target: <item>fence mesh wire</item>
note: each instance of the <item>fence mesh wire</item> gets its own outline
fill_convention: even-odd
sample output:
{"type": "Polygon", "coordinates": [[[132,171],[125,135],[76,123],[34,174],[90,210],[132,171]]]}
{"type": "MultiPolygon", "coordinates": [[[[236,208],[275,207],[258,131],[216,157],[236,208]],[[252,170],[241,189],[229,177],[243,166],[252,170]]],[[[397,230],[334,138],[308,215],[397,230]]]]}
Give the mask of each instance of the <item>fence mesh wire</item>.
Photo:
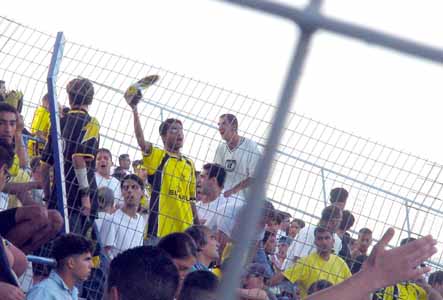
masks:
{"type": "MultiPolygon", "coordinates": [[[[407,237],[418,237],[431,233],[438,241],[439,253],[429,262],[437,269],[441,267],[443,235],[442,231],[442,165],[417,156],[337,128],[291,111],[268,184],[267,196],[271,199],[277,209],[288,212],[295,218],[303,219],[307,224],[317,224],[322,209],[329,202],[329,191],[335,187],[345,187],[349,192],[347,207],[357,219],[351,232],[354,238],[360,228],[366,227],[372,229],[374,238],[379,238],[388,227],[394,227],[398,233],[391,246],[398,245],[400,239],[407,237]]],[[[185,138],[182,152],[194,162],[198,172],[206,162],[213,162],[217,145],[223,142],[218,131],[217,123],[220,115],[227,113],[235,114],[238,118],[240,135],[252,139],[261,149],[276,107],[272,105],[214,85],[146,63],[76,43],[68,38],[64,46],[64,53],[57,82],[57,95],[62,106],[69,106],[65,87],[70,80],[79,76],[90,79],[94,83],[95,97],[89,112],[100,122],[100,147],[110,149],[115,164],[120,154],[128,153],[131,161],[141,159],[134,132],[132,114],[122,95],[128,87],[145,75],[156,74],[160,76],[159,82],[147,90],[139,107],[141,122],[146,140],[162,148],[162,142],[158,133],[158,127],[163,120],[173,117],[182,120],[185,138]]],[[[47,90],[46,79],[55,36],[40,31],[0,16],[0,79],[5,81],[8,89],[21,90],[24,94],[24,104],[22,112],[27,130],[34,131],[31,127],[35,111],[47,90]]],[[[23,285],[30,285],[29,271],[23,280],[23,285]]],[[[2,203],[3,208],[8,207],[8,203],[2,203]]],[[[16,205],[10,201],[9,206],[16,205]]]]}

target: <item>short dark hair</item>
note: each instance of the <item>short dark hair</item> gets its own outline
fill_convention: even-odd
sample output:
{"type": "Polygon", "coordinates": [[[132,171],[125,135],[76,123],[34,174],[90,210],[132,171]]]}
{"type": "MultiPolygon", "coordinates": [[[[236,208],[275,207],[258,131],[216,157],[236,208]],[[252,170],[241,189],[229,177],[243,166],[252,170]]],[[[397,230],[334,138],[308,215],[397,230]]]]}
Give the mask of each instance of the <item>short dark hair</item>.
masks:
{"type": "Polygon", "coordinates": [[[299,219],[296,218],[292,220],[291,223],[295,222],[298,223],[301,229],[305,227],[306,226],[304,221],[300,219],[299,219]]]}
{"type": "Polygon", "coordinates": [[[197,247],[193,239],[188,234],[181,232],[176,232],[165,236],[158,242],[158,247],[164,250],[174,259],[183,259],[191,256],[196,257],[197,255],[197,247]]]}
{"type": "Polygon", "coordinates": [[[135,170],[139,165],[143,165],[143,161],[141,160],[134,160],[132,163],[132,166],[135,170]]]}
{"type": "Polygon", "coordinates": [[[344,210],[342,216],[342,220],[339,226],[339,229],[342,230],[346,231],[350,229],[354,224],[355,222],[355,218],[352,213],[348,210],[344,210]]]}
{"type": "Polygon", "coordinates": [[[346,202],[348,197],[348,192],[346,189],[342,188],[335,188],[330,191],[330,201],[331,203],[342,202],[346,202]]]}
{"type": "Polygon", "coordinates": [[[233,126],[236,131],[238,131],[238,121],[235,115],[231,114],[227,113],[229,114],[223,114],[219,117],[222,118],[226,118],[229,123],[233,126]]]}
{"type": "Polygon", "coordinates": [[[121,189],[123,186],[124,182],[128,180],[132,180],[136,182],[140,187],[143,191],[145,188],[145,186],[143,180],[138,176],[134,174],[129,174],[125,176],[124,176],[120,183],[121,189]]]}
{"type": "Polygon", "coordinates": [[[112,162],[112,154],[110,150],[106,148],[99,148],[96,153],[96,157],[98,154],[98,153],[102,152],[108,154],[111,159],[112,162]]]}
{"type": "Polygon", "coordinates": [[[226,172],[224,168],[224,167],[219,164],[213,163],[206,163],[203,167],[203,169],[207,171],[208,175],[208,178],[216,178],[219,187],[223,187],[225,182],[226,176],[226,172]]]}
{"type": "Polygon", "coordinates": [[[360,234],[362,235],[367,234],[371,234],[372,236],[372,231],[368,228],[361,228],[358,233],[360,236],[360,234]]]}
{"type": "Polygon", "coordinates": [[[185,278],[178,300],[215,300],[215,295],[218,285],[218,278],[211,271],[200,270],[189,273],[185,278]]]}
{"type": "Polygon", "coordinates": [[[416,238],[408,237],[409,238],[405,238],[401,240],[400,245],[401,246],[402,246],[406,244],[407,244],[416,240],[416,238]]]}
{"type": "Polygon", "coordinates": [[[159,127],[159,132],[160,136],[162,136],[166,135],[167,132],[171,125],[178,123],[179,124],[182,126],[183,126],[181,121],[177,119],[171,118],[169,118],[162,122],[159,127]]]}
{"type": "Polygon", "coordinates": [[[333,284],[330,282],[326,280],[319,280],[311,284],[307,291],[308,295],[310,295],[314,293],[332,286],[333,284]]]}
{"type": "Polygon", "coordinates": [[[443,284],[443,271],[436,271],[432,273],[431,273],[429,277],[428,282],[431,286],[437,284],[443,284]]]}
{"type": "Polygon", "coordinates": [[[129,159],[129,157],[130,159],[129,154],[120,154],[119,156],[119,160],[124,159],[129,159]]]}
{"type": "Polygon", "coordinates": [[[266,221],[270,219],[273,219],[275,214],[275,210],[274,206],[271,201],[267,200],[265,200],[263,209],[262,210],[262,218],[266,221]]]}
{"type": "Polygon", "coordinates": [[[194,241],[199,251],[205,246],[208,242],[206,235],[207,232],[210,232],[210,230],[207,226],[201,225],[194,225],[190,227],[188,227],[185,231],[185,233],[189,235],[194,241]]]}
{"type": "Polygon", "coordinates": [[[114,169],[114,171],[112,175],[113,177],[117,179],[121,182],[125,176],[126,174],[125,170],[122,167],[118,166],[114,169]]]}
{"type": "Polygon", "coordinates": [[[92,82],[85,78],[75,78],[69,82],[66,89],[68,94],[69,100],[70,105],[80,106],[81,105],[91,105],[94,95],[94,88],[92,82]]]}
{"type": "Polygon", "coordinates": [[[327,233],[329,233],[331,236],[332,238],[332,233],[330,231],[323,227],[319,226],[315,228],[314,233],[314,237],[316,238],[318,234],[327,233]]]}
{"type": "Polygon", "coordinates": [[[140,300],[144,299],[157,300],[171,300],[173,299],[179,284],[179,277],[178,270],[169,256],[164,250],[151,246],[140,246],[125,251],[116,256],[111,262],[107,284],[108,291],[113,287],[117,288],[121,300],[140,300]]]}
{"type": "Polygon", "coordinates": [[[17,114],[17,112],[18,112],[16,108],[8,103],[4,102],[0,102],[0,113],[3,112],[7,112],[17,114]]]}
{"type": "Polygon", "coordinates": [[[331,205],[324,208],[321,215],[321,220],[326,221],[330,221],[330,220],[335,218],[342,217],[342,210],[338,207],[334,205],[331,205]]]}
{"type": "Polygon", "coordinates": [[[283,220],[292,218],[292,215],[290,213],[283,211],[278,211],[278,213],[282,220],[283,222],[283,220]]]}
{"type": "Polygon", "coordinates": [[[12,167],[15,153],[14,152],[14,148],[4,140],[0,139],[0,167],[1,167],[6,164],[6,165],[8,169],[12,167]]]}
{"type": "Polygon", "coordinates": [[[274,236],[276,237],[276,234],[273,232],[267,231],[266,230],[262,241],[264,246],[265,243],[266,245],[266,243],[269,239],[270,238],[274,236]]]}
{"type": "Polygon", "coordinates": [[[70,234],[65,234],[58,237],[54,240],[53,249],[53,256],[56,261],[59,268],[62,267],[62,261],[67,258],[74,255],[81,255],[87,253],[93,253],[93,245],[91,241],[83,236],[72,233],[68,233],[70,234]]]}

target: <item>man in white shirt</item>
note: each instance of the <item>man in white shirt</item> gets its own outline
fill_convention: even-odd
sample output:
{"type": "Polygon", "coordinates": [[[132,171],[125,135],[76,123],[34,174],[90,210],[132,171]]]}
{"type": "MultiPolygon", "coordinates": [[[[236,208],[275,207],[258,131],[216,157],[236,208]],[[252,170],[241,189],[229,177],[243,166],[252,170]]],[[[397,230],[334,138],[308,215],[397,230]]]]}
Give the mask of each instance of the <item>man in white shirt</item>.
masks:
{"type": "Polygon", "coordinates": [[[244,199],[237,195],[226,197],[223,193],[223,189],[226,173],[223,167],[218,164],[208,163],[203,166],[203,170],[200,175],[199,180],[199,184],[197,194],[197,199],[201,201],[198,210],[199,218],[201,222],[215,232],[220,246],[220,254],[224,247],[231,237],[231,233],[234,225],[236,216],[244,204],[244,199]]]}
{"type": "MultiPolygon", "coordinates": [[[[322,227],[334,234],[333,237],[335,237],[335,233],[340,225],[342,217],[342,210],[335,205],[330,205],[323,209],[320,220],[318,225],[309,224],[302,229],[298,234],[288,250],[288,260],[293,261],[297,260],[297,259],[308,255],[315,251],[315,239],[314,232],[317,227],[322,227]]],[[[334,245],[333,249],[337,256],[341,248],[341,241],[339,238],[334,238],[334,245]]]]}
{"type": "Polygon", "coordinates": [[[102,148],[97,151],[96,160],[96,170],[95,175],[97,186],[97,188],[105,187],[110,188],[113,192],[115,201],[114,205],[121,206],[123,201],[122,196],[119,180],[112,176],[111,175],[111,168],[113,164],[112,159],[112,154],[108,149],[102,148]]]}
{"type": "Polygon", "coordinates": [[[225,184],[225,189],[224,196],[228,197],[235,194],[239,194],[243,198],[245,198],[248,186],[250,186],[252,177],[261,154],[256,143],[249,139],[242,137],[238,134],[238,122],[236,117],[231,114],[224,114],[220,116],[218,125],[220,134],[222,138],[225,142],[219,144],[216,151],[214,162],[223,166],[227,173],[225,184]]]}
{"type": "Polygon", "coordinates": [[[100,240],[104,247],[106,254],[112,259],[118,254],[128,249],[143,245],[143,240],[145,225],[144,219],[137,211],[139,207],[140,200],[144,193],[144,185],[141,179],[137,176],[133,174],[126,175],[122,181],[121,186],[124,202],[123,207],[117,210],[113,215],[106,218],[103,222],[100,234],[100,240]]]}

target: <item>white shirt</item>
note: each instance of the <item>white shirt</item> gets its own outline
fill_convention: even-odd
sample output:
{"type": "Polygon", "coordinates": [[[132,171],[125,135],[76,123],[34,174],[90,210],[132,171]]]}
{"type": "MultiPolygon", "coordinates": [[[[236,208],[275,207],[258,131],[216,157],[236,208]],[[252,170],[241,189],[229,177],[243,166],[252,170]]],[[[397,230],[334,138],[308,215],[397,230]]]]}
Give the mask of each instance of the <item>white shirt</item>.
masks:
{"type": "MultiPolygon", "coordinates": [[[[295,257],[303,257],[308,255],[315,251],[316,251],[315,240],[314,232],[317,227],[318,226],[309,224],[300,231],[288,249],[287,255],[287,259],[292,262],[295,257]]],[[[334,251],[337,256],[341,248],[341,240],[338,236],[334,234],[334,251]]]]}
{"type": "Polygon", "coordinates": [[[97,187],[97,188],[106,187],[110,188],[114,193],[114,205],[118,204],[123,205],[123,200],[120,186],[120,182],[119,180],[112,176],[108,179],[102,176],[97,172],[96,171],[95,176],[97,187]]]}
{"type": "Polygon", "coordinates": [[[100,233],[104,219],[110,216],[112,217],[112,214],[111,214],[104,212],[98,212],[98,216],[96,220],[95,219],[96,228],[97,226],[97,231],[99,234],[100,236],[100,233]]]}
{"type": "Polygon", "coordinates": [[[232,231],[234,227],[236,219],[239,213],[245,202],[244,198],[237,195],[229,196],[231,197],[225,198],[222,193],[218,198],[211,203],[217,202],[218,207],[213,216],[210,220],[205,223],[205,225],[214,231],[219,230],[226,234],[228,237],[232,237],[232,231]]]}
{"type": "MultiPolygon", "coordinates": [[[[247,178],[253,176],[257,164],[261,155],[257,145],[254,141],[241,136],[238,146],[231,150],[225,142],[219,144],[216,150],[214,162],[223,166],[227,172],[224,186],[225,190],[229,190],[247,178]]],[[[243,189],[239,194],[245,199],[247,189],[243,189]]]]}
{"type": "Polygon", "coordinates": [[[109,254],[110,258],[112,259],[118,254],[128,249],[143,245],[143,240],[145,225],[143,217],[137,213],[135,217],[131,217],[126,214],[119,208],[115,213],[105,218],[101,227],[100,235],[100,239],[105,247],[111,247],[109,254]]]}

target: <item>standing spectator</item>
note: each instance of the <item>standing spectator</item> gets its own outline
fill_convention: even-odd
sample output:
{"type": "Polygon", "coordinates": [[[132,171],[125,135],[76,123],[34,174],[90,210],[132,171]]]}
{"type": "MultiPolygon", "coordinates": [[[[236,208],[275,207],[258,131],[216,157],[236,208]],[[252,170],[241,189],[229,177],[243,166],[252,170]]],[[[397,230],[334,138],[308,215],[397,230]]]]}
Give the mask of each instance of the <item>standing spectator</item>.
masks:
{"type": "Polygon", "coordinates": [[[355,252],[351,252],[351,260],[348,261],[352,274],[357,273],[361,268],[363,263],[368,257],[367,253],[369,248],[372,243],[372,231],[367,228],[363,228],[359,230],[358,237],[357,242],[356,240],[357,248],[355,252]]]}
{"type": "Polygon", "coordinates": [[[143,196],[144,191],[144,187],[143,183],[139,177],[133,174],[125,176],[121,184],[124,202],[123,207],[104,220],[100,232],[100,239],[103,244],[106,254],[112,259],[118,254],[128,249],[143,245],[143,237],[145,225],[144,220],[141,215],[137,213],[141,197],[143,196]]]}
{"type": "Polygon", "coordinates": [[[119,165],[120,167],[125,173],[127,175],[132,173],[130,169],[131,165],[131,161],[129,155],[130,154],[121,154],[119,157],[119,165]]]}
{"type": "Polygon", "coordinates": [[[143,165],[143,161],[141,160],[134,160],[132,164],[134,172],[134,174],[141,178],[143,182],[145,185],[145,193],[141,200],[140,205],[140,210],[143,214],[147,215],[149,211],[149,196],[151,193],[151,186],[148,181],[148,173],[146,169],[143,165]]]}
{"type": "Polygon", "coordinates": [[[41,300],[39,299],[52,300],[69,299],[78,300],[78,291],[76,284],[83,282],[89,278],[92,267],[92,243],[82,236],[74,234],[68,234],[58,237],[54,242],[53,255],[57,263],[57,268],[50,273],[49,277],[31,288],[27,295],[27,300],[41,300]]]}
{"type": "Polygon", "coordinates": [[[102,148],[97,150],[96,159],[96,166],[95,179],[97,184],[97,188],[106,187],[110,188],[113,192],[115,201],[114,206],[118,207],[123,205],[123,200],[120,185],[120,181],[111,175],[111,168],[113,164],[112,159],[112,154],[108,149],[102,148]]]}
{"type": "Polygon", "coordinates": [[[315,282],[322,279],[327,280],[334,284],[336,284],[352,276],[351,273],[346,263],[341,258],[336,255],[332,254],[334,239],[332,233],[324,228],[320,227],[317,227],[314,232],[315,238],[315,244],[317,251],[299,259],[296,263],[287,269],[282,273],[277,273],[271,280],[271,285],[275,285],[281,282],[284,278],[288,279],[291,283],[298,283],[301,292],[302,300],[307,296],[308,288],[315,282]]]}
{"type": "Polygon", "coordinates": [[[134,122],[134,129],[139,146],[143,153],[143,160],[145,168],[148,170],[149,181],[152,186],[152,190],[150,198],[150,214],[148,220],[148,226],[147,233],[152,242],[155,242],[158,237],[162,237],[174,232],[182,232],[188,227],[193,224],[199,224],[196,209],[194,203],[196,191],[196,183],[194,162],[181,153],[184,139],[182,121],[175,119],[168,119],[162,122],[159,128],[159,132],[165,149],[155,147],[150,143],[145,141],[137,108],[136,101],[142,97],[141,92],[134,96],[130,94],[130,88],[124,95],[133,112],[134,122]]]}
{"type": "Polygon", "coordinates": [[[114,201],[114,194],[112,190],[110,188],[106,187],[100,187],[102,188],[98,188],[98,197],[99,207],[98,211],[97,218],[95,221],[96,227],[97,227],[97,231],[100,232],[104,220],[107,219],[111,218],[112,214],[115,212],[114,201]]]}
{"type": "Polygon", "coordinates": [[[320,220],[317,226],[310,224],[301,230],[297,236],[295,241],[293,242],[288,251],[288,259],[294,261],[298,258],[306,256],[315,251],[315,247],[314,243],[315,239],[314,233],[317,227],[321,227],[329,231],[333,234],[334,247],[333,248],[334,252],[338,254],[341,249],[341,242],[339,238],[335,238],[335,233],[342,220],[342,210],[338,207],[334,205],[330,205],[323,209],[320,220]]]}
{"type": "Polygon", "coordinates": [[[281,222],[280,227],[277,233],[277,237],[279,238],[281,237],[285,237],[287,234],[288,229],[290,224],[291,214],[288,213],[283,211],[279,211],[278,214],[280,216],[281,222]]]}
{"type": "Polygon", "coordinates": [[[305,227],[305,223],[303,220],[295,218],[291,221],[287,230],[287,236],[291,239],[291,243],[294,240],[300,231],[301,230],[305,227]]]}
{"type": "Polygon", "coordinates": [[[275,253],[272,257],[272,261],[276,271],[283,271],[288,265],[289,267],[289,262],[287,259],[287,253],[289,246],[291,242],[287,237],[281,237],[278,241],[277,253],[275,253]]]}
{"type": "Polygon", "coordinates": [[[348,231],[354,225],[355,219],[351,212],[347,210],[344,210],[342,220],[336,233],[342,244],[341,249],[338,255],[342,258],[347,262],[351,260],[351,254],[350,243],[351,237],[348,231]]]}
{"type": "Polygon", "coordinates": [[[261,154],[256,143],[249,139],[242,137],[238,134],[238,119],[232,114],[224,114],[220,116],[218,124],[220,134],[224,142],[219,144],[216,150],[214,162],[222,165],[226,169],[227,175],[224,195],[227,197],[239,193],[245,200],[247,188],[251,185],[252,177],[261,154]]]}
{"type": "Polygon", "coordinates": [[[428,279],[428,282],[431,286],[433,288],[440,293],[440,294],[443,298],[443,271],[438,271],[431,273],[428,279]]]}
{"type": "Polygon", "coordinates": [[[197,246],[197,263],[192,267],[191,271],[204,270],[209,272],[209,267],[211,263],[216,261],[219,259],[218,244],[215,234],[207,227],[203,225],[194,225],[188,228],[185,232],[186,233],[193,238],[197,246]]]}
{"type": "Polygon", "coordinates": [[[179,277],[177,269],[170,257],[165,251],[157,247],[147,246],[142,246],[127,250],[117,256],[111,263],[107,283],[106,299],[111,300],[121,300],[125,299],[132,300],[173,300],[177,290],[179,282],[179,277]]]}
{"type": "Polygon", "coordinates": [[[183,282],[187,274],[191,271],[193,267],[197,262],[197,247],[193,239],[188,234],[181,232],[175,232],[177,233],[172,233],[164,237],[159,241],[158,246],[161,250],[162,249],[168,253],[172,259],[178,270],[179,276],[179,287],[177,290],[176,296],[178,296],[180,292],[183,282]]]}
{"type": "MultiPolygon", "coordinates": [[[[97,120],[89,115],[88,108],[92,103],[94,95],[94,88],[91,82],[87,79],[83,79],[78,78],[70,81],[67,86],[67,92],[71,109],[60,121],[61,134],[64,145],[64,167],[70,231],[84,235],[93,223],[98,208],[97,195],[97,188],[94,171],[95,167],[95,157],[97,153],[100,138],[99,134],[100,126],[97,120]]],[[[53,142],[50,134],[41,158],[42,159],[44,168],[44,174],[48,174],[50,166],[54,165],[53,148],[53,142]]],[[[52,193],[50,191],[49,175],[45,176],[45,193],[46,197],[50,196],[49,207],[53,208],[57,206],[57,196],[54,185],[52,193]]]]}
{"type": "Polygon", "coordinates": [[[191,273],[187,275],[184,281],[182,289],[178,298],[178,300],[216,300],[216,293],[218,285],[218,280],[217,276],[212,273],[208,271],[203,270],[199,270],[191,273]]]}
{"type": "Polygon", "coordinates": [[[31,134],[40,141],[33,140],[29,140],[28,145],[28,154],[31,159],[36,156],[40,156],[46,142],[49,133],[50,123],[49,101],[48,94],[45,94],[41,100],[41,105],[35,110],[32,122],[31,129],[31,134]]]}
{"type": "Polygon", "coordinates": [[[344,210],[347,200],[349,194],[347,190],[343,188],[335,188],[330,191],[330,203],[337,206],[342,210],[344,210]]]}
{"type": "MultiPolygon", "coordinates": [[[[59,231],[63,225],[63,221],[59,213],[53,210],[47,210],[43,205],[26,205],[28,206],[13,208],[0,212],[0,235],[10,241],[24,252],[29,253],[37,249],[46,242],[53,238],[59,231]]],[[[9,171],[13,163],[14,158],[14,154],[12,146],[0,140],[0,194],[3,190],[11,177],[9,171]]]]}

